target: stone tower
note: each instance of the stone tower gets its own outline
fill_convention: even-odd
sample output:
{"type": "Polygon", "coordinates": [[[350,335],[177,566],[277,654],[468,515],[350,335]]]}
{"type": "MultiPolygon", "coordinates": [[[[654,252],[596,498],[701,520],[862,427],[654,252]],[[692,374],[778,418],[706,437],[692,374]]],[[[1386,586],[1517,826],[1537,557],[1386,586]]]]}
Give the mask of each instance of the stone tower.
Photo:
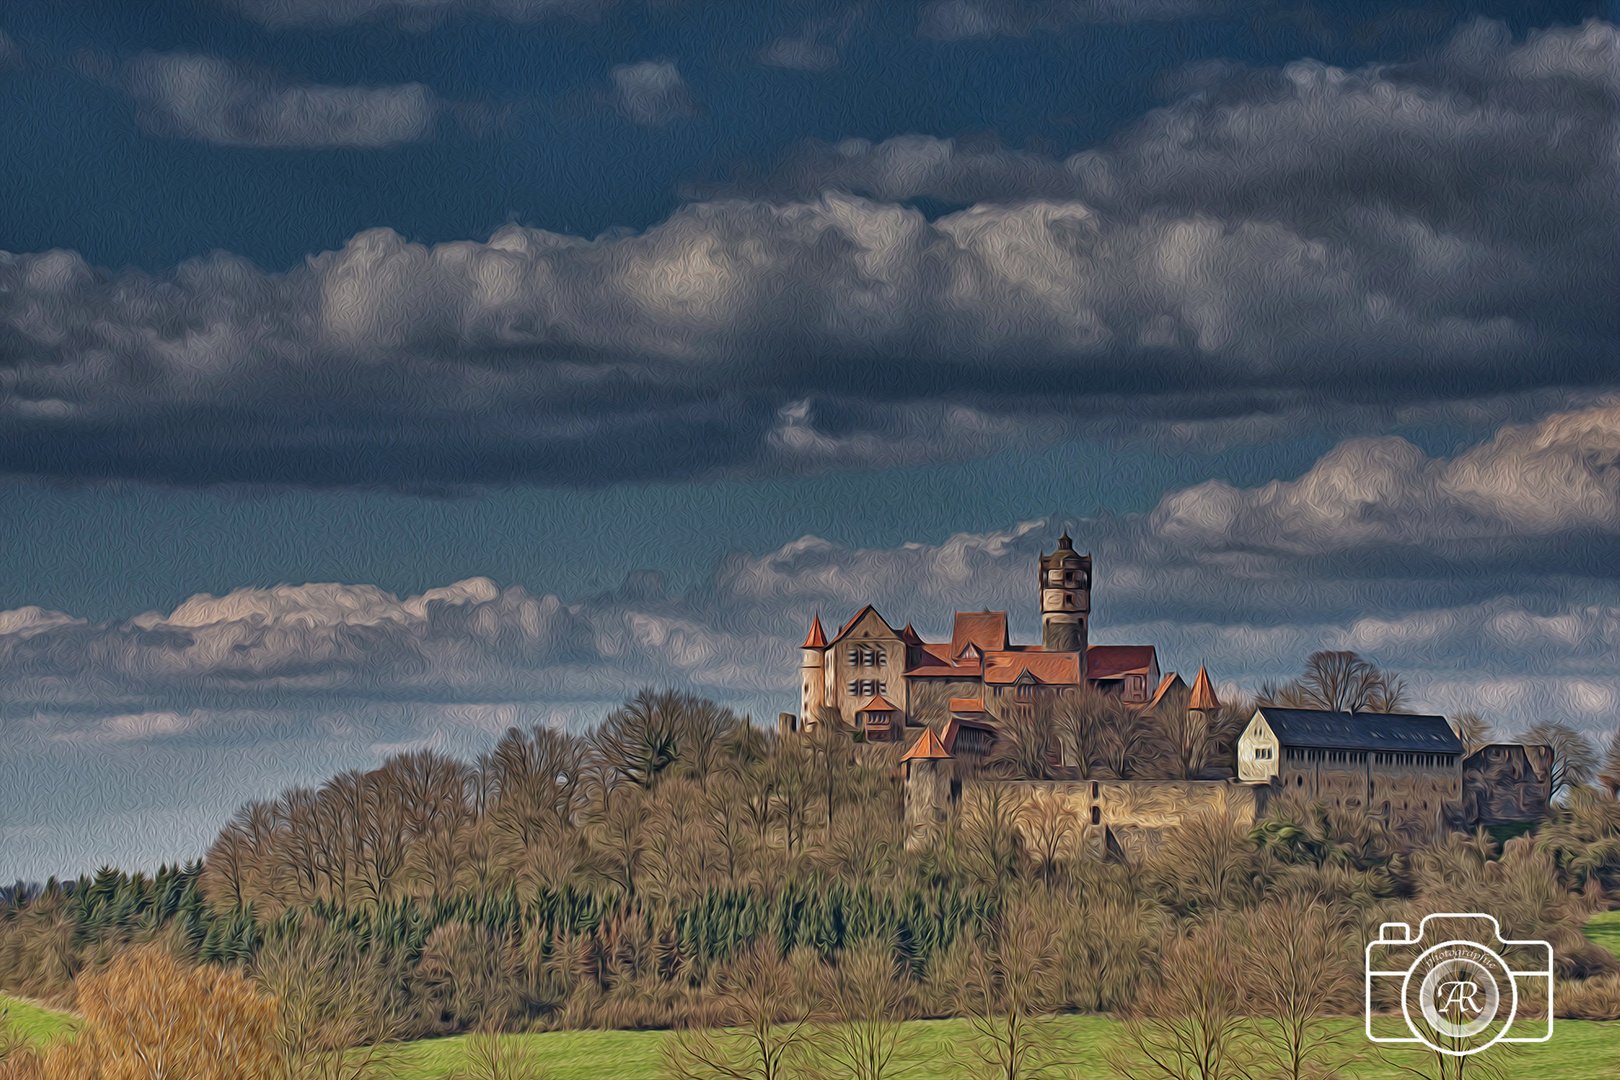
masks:
{"type": "Polygon", "coordinates": [[[1043,639],[1043,648],[1048,651],[1081,653],[1083,667],[1088,638],[1087,627],[1091,578],[1091,557],[1076,554],[1070,537],[1065,532],[1060,539],[1057,548],[1050,556],[1042,555],[1040,561],[1040,589],[1043,639]]]}
{"type": "Polygon", "coordinates": [[[814,619],[806,641],[803,646],[801,702],[799,729],[806,730],[816,722],[820,710],[826,703],[826,689],[824,667],[824,656],[827,642],[818,614],[814,619]]]}
{"type": "Polygon", "coordinates": [[[913,850],[925,845],[931,832],[947,820],[952,775],[949,768],[953,757],[930,728],[926,728],[911,748],[901,759],[905,769],[905,789],[904,794],[906,847],[913,850]]]}

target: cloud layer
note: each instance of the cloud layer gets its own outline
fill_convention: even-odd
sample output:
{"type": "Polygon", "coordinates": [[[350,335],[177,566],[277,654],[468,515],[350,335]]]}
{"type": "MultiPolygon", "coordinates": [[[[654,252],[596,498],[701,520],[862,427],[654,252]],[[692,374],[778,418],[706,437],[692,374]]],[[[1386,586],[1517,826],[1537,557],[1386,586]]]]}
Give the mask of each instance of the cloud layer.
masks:
{"type": "Polygon", "coordinates": [[[139,104],[138,117],[143,126],[157,134],[233,146],[289,148],[384,148],[429,138],[443,104],[421,84],[381,87],[337,86],[295,82],[211,56],[191,54],[146,54],[125,64],[114,81],[139,104]]]}
{"type": "MultiPolygon", "coordinates": [[[[1511,41],[1487,23],[1469,28],[1428,68],[1343,71],[1311,62],[1222,77],[1101,147],[1061,162],[924,138],[841,146],[789,176],[797,191],[691,203],[648,231],[587,239],[509,225],[484,241],[420,245],[380,228],[278,274],[219,253],[164,275],[99,270],[69,251],[0,257],[0,469],[23,473],[311,484],[530,482],[588,485],[635,479],[792,472],[978,453],[1108,422],[1116,426],[1226,422],[1388,401],[1444,403],[1489,394],[1613,387],[1617,272],[1616,29],[1597,22],[1511,41]],[[895,200],[920,195],[976,201],[934,221],[895,200]]],[[[434,106],[421,88],[272,87],[209,59],[164,57],[136,62],[131,77],[164,118],[197,137],[257,144],[384,143],[418,134],[434,106]]],[[[661,124],[691,105],[674,65],[655,60],[615,70],[619,107],[635,122],[661,124]]]]}

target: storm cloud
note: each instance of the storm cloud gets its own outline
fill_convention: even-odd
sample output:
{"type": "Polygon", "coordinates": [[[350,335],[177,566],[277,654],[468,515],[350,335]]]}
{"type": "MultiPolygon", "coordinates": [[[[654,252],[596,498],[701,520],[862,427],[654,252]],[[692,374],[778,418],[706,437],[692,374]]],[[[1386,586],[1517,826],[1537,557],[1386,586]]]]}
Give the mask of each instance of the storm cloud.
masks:
{"type": "MultiPolygon", "coordinates": [[[[926,451],[942,460],[1089,430],[1101,413],[1117,426],[1226,422],[1392,399],[1408,404],[1612,385],[1616,339],[1616,30],[1594,22],[1513,42],[1486,23],[1467,28],[1426,68],[1344,71],[1307,61],[1225,82],[1146,118],[1112,144],[1057,163],[921,139],[839,149],[848,164],[786,202],[760,194],[688,204],[645,232],[586,238],[509,225],[485,240],[419,245],[386,228],[367,231],[280,274],[223,253],[184,263],[169,275],[104,271],[69,250],[0,258],[0,467],[13,473],[160,478],[172,483],[454,484],[509,480],[586,486],[635,479],[762,475],[906,463],[926,451]],[[971,191],[976,205],[932,220],[895,198],[971,191]],[[843,193],[849,175],[870,177],[874,198],[843,193]]],[[[668,94],[643,100],[626,90],[645,123],[667,117],[668,94]]]]}

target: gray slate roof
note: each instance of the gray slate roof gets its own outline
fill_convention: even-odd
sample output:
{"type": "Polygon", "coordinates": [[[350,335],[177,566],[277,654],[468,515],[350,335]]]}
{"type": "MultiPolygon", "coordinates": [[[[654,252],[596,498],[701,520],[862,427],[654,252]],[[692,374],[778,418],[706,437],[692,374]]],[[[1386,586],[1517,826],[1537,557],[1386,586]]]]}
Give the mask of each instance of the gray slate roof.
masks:
{"type": "Polygon", "coordinates": [[[1281,744],[1304,747],[1394,752],[1416,752],[1462,754],[1463,746],[1445,718],[1438,715],[1355,713],[1267,707],[1262,705],[1259,710],[1281,744]]]}

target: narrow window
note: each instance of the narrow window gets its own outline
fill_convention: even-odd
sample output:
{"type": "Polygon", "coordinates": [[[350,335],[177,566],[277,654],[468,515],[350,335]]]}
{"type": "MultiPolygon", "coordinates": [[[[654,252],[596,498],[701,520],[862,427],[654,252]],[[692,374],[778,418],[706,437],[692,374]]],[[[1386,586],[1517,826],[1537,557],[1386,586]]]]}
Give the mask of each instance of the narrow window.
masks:
{"type": "Polygon", "coordinates": [[[1100,807],[1094,805],[1091,809],[1091,823],[1094,825],[1100,825],[1100,807]]]}
{"type": "Polygon", "coordinates": [[[880,648],[876,650],[875,655],[876,666],[882,667],[886,666],[886,651],[880,648]]]}
{"type": "Polygon", "coordinates": [[[848,652],[848,664],[851,666],[858,666],[860,661],[860,655],[859,650],[855,648],[851,648],[848,652]]]}
{"type": "Polygon", "coordinates": [[[848,685],[847,690],[848,696],[854,697],[860,693],[860,686],[858,681],[851,681],[848,685]]]}

